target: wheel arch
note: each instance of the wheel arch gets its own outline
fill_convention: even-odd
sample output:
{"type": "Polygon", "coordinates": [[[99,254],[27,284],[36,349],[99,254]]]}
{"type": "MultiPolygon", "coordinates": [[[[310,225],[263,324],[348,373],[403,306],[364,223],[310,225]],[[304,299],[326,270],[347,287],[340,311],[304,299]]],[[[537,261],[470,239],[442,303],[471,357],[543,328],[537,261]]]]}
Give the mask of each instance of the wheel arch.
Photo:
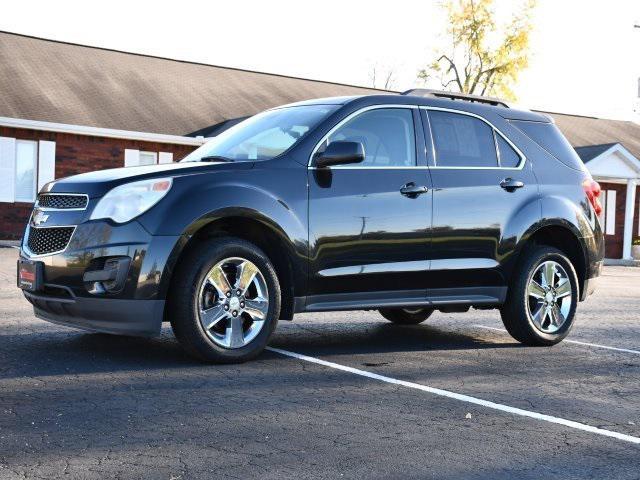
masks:
{"type": "Polygon", "coordinates": [[[294,241],[287,236],[283,228],[270,217],[258,211],[245,208],[230,208],[211,213],[191,223],[175,246],[165,267],[161,280],[160,289],[161,295],[165,298],[170,290],[175,271],[181,260],[194,248],[202,243],[218,237],[230,236],[240,238],[254,244],[263,251],[271,261],[278,276],[281,290],[281,310],[280,319],[289,320],[293,319],[294,301],[297,289],[304,289],[306,285],[306,271],[302,268],[303,262],[299,261],[294,241]]]}
{"type": "MultiPolygon", "coordinates": [[[[575,226],[565,220],[559,220],[553,221],[548,221],[538,225],[527,234],[519,248],[518,259],[522,258],[523,254],[532,247],[539,245],[543,245],[556,248],[565,254],[572,264],[577,274],[580,297],[581,298],[587,275],[588,262],[587,253],[587,249],[583,239],[575,226]]],[[[516,270],[513,274],[517,274],[516,270]]]]}

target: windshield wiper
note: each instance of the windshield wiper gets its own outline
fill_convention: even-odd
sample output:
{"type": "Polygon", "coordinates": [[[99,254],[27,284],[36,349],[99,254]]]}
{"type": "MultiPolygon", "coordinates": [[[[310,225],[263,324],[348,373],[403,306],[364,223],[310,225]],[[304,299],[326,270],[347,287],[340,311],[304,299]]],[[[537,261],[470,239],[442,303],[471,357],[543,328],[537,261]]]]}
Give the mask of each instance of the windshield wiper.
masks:
{"type": "Polygon", "coordinates": [[[234,160],[230,158],[216,155],[211,155],[207,156],[201,157],[199,161],[204,162],[234,162],[234,160]]]}

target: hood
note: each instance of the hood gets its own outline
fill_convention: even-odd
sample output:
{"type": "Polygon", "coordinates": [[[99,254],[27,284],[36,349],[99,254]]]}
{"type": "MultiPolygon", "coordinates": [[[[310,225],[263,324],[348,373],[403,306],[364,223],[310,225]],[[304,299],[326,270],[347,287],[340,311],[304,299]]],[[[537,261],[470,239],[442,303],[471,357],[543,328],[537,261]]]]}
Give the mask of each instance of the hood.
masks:
{"type": "Polygon", "coordinates": [[[43,187],[41,192],[54,193],[84,193],[92,197],[98,197],[102,196],[114,187],[130,182],[152,178],[175,177],[186,175],[213,173],[217,171],[235,169],[251,169],[254,162],[186,162],[169,164],[132,167],[126,167],[96,171],[75,175],[50,182],[43,187]]]}

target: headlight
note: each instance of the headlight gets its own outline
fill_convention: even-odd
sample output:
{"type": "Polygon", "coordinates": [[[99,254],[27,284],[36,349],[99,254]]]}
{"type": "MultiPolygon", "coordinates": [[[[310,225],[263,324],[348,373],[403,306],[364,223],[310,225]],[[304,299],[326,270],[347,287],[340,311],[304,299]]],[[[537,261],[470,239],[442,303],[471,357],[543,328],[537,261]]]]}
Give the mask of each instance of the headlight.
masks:
{"type": "Polygon", "coordinates": [[[148,210],[165,196],[171,188],[172,182],[172,178],[162,178],[133,182],[116,187],[111,190],[100,200],[91,214],[90,219],[110,218],[117,223],[124,223],[140,215],[148,210]]]}

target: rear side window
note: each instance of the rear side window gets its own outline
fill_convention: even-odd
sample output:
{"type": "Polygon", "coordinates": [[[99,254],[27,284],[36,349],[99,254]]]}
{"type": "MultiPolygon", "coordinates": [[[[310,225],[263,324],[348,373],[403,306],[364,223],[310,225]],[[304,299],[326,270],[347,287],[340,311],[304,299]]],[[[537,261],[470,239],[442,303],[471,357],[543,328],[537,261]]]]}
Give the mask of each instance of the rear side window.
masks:
{"type": "Polygon", "coordinates": [[[477,118],[468,115],[432,110],[428,112],[435,149],[437,166],[474,167],[497,167],[498,163],[494,138],[492,127],[477,118]]]}
{"type": "Polygon", "coordinates": [[[508,143],[502,136],[496,133],[496,141],[498,148],[500,160],[500,166],[506,168],[515,168],[520,164],[521,160],[520,156],[517,153],[508,143]]]}
{"type": "Polygon", "coordinates": [[[584,170],[584,164],[573,148],[555,125],[556,124],[530,121],[519,121],[513,120],[510,122],[541,147],[561,162],[570,167],[579,170],[584,170]]]}

